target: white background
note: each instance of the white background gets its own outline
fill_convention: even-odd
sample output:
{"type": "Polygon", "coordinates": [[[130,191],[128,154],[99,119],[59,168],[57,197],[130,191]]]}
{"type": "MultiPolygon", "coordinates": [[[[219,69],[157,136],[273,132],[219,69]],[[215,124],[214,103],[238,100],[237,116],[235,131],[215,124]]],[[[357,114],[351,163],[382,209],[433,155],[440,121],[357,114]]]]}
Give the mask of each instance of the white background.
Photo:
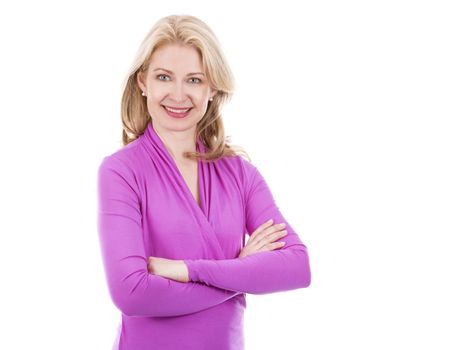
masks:
{"type": "Polygon", "coordinates": [[[237,91],[223,114],[228,136],[248,151],[270,186],[281,211],[309,249],[313,278],[310,288],[258,296],[248,294],[245,331],[246,349],[453,349],[454,296],[452,240],[454,229],[454,130],[453,126],[454,68],[454,13],[446,1],[321,1],[304,2],[282,1],[265,4],[261,2],[131,1],[18,1],[0,4],[1,188],[0,254],[1,284],[0,292],[1,328],[0,349],[111,349],[120,315],[108,296],[96,228],[96,171],[102,157],[121,147],[120,85],[144,36],[158,19],[169,14],[192,14],[204,20],[217,34],[237,81],[237,91]]]}

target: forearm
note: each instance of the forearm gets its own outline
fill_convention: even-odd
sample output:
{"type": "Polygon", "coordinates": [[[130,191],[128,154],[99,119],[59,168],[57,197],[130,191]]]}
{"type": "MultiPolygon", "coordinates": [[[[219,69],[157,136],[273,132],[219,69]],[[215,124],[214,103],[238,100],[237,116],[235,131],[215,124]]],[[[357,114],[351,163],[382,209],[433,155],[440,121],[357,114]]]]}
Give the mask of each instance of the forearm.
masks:
{"type": "Polygon", "coordinates": [[[183,260],[176,260],[158,257],[150,256],[148,259],[148,270],[150,273],[180,282],[189,282],[189,273],[186,265],[183,260]]]}
{"type": "Polygon", "coordinates": [[[221,260],[187,259],[184,261],[188,268],[190,281],[204,282],[209,286],[213,286],[232,291],[255,294],[264,294],[306,287],[310,284],[311,276],[307,251],[305,245],[295,245],[289,248],[274,251],[260,252],[241,258],[221,260]]]}
{"type": "MultiPolygon", "coordinates": [[[[128,265],[119,266],[111,261],[107,263],[108,288],[114,303],[124,314],[131,316],[142,316],[155,317],[178,316],[197,312],[220,304],[240,293],[225,290],[212,286],[208,286],[200,283],[192,282],[183,283],[168,279],[164,277],[152,274],[148,272],[145,265],[142,267],[133,267],[130,260],[128,265]]],[[[133,260],[142,259],[138,257],[129,257],[133,260]]],[[[124,260],[122,264],[127,264],[124,260]]]]}
{"type": "Polygon", "coordinates": [[[228,291],[194,282],[184,283],[174,281],[148,273],[147,264],[147,259],[143,241],[142,215],[133,176],[125,166],[115,157],[105,157],[98,170],[98,230],[103,263],[109,292],[114,303],[124,314],[131,316],[176,316],[188,314],[200,311],[222,303],[239,293],[228,291]]]}

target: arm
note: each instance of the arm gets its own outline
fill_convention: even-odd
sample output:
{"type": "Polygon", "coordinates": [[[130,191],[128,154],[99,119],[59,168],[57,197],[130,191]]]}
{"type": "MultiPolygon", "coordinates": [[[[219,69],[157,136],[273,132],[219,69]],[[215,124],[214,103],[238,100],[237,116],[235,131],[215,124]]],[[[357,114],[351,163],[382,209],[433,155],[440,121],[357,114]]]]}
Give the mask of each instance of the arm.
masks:
{"type": "Polygon", "coordinates": [[[214,286],[228,290],[254,294],[263,294],[307,287],[311,280],[311,274],[307,249],[291,226],[285,219],[277,206],[270,190],[265,180],[256,167],[249,163],[245,163],[246,178],[250,179],[246,188],[246,227],[249,234],[255,231],[258,226],[271,218],[277,223],[285,222],[288,234],[278,241],[285,241],[286,245],[278,250],[260,252],[240,258],[220,260],[188,259],[184,261],[188,268],[190,280],[203,282],[210,286],[214,286]]]}
{"type": "Polygon", "coordinates": [[[134,176],[120,160],[113,157],[105,157],[98,170],[98,230],[103,261],[109,292],[114,303],[124,314],[131,316],[174,316],[192,313],[217,305],[233,297],[239,293],[228,291],[194,282],[185,283],[169,280],[163,277],[148,273],[147,264],[147,258],[143,247],[140,202],[134,176]]]}

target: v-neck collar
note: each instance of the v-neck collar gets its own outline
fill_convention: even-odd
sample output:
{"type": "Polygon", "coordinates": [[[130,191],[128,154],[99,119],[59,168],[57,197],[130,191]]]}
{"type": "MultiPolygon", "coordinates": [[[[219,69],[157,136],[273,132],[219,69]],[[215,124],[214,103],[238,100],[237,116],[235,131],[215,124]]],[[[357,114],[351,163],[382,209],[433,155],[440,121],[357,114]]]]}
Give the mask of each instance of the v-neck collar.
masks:
{"type": "MultiPolygon", "coordinates": [[[[225,254],[214,227],[210,220],[211,190],[212,192],[211,177],[213,173],[212,165],[208,162],[197,160],[198,166],[198,188],[200,203],[200,207],[191,192],[176,164],[173,158],[165,146],[163,141],[154,129],[151,120],[147,126],[143,135],[139,138],[153,158],[157,158],[157,161],[163,163],[162,165],[167,168],[168,175],[173,177],[173,181],[176,181],[183,192],[192,210],[194,217],[200,226],[199,232],[205,242],[204,249],[204,256],[207,258],[222,259],[226,258],[225,254]]],[[[196,150],[201,153],[206,153],[206,148],[200,136],[196,143],[196,150]]]]}
{"type": "MultiPolygon", "coordinates": [[[[180,184],[190,201],[199,213],[208,221],[205,204],[204,192],[204,177],[205,171],[203,162],[197,159],[197,170],[198,194],[200,205],[198,204],[177,165],[176,162],[166,147],[163,141],[154,128],[151,121],[150,121],[147,126],[144,134],[146,138],[145,141],[152,146],[161,159],[165,161],[172,169],[177,176],[180,184]]],[[[204,153],[206,149],[200,137],[196,141],[196,150],[199,152],[204,153]]]]}

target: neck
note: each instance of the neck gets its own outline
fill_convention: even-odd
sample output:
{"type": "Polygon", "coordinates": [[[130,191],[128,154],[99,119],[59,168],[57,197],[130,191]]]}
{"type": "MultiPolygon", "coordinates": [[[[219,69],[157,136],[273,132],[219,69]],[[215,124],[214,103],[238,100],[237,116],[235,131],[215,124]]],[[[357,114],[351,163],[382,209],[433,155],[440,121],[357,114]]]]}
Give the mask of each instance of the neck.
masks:
{"type": "Polygon", "coordinates": [[[182,131],[174,131],[163,129],[158,126],[153,124],[154,129],[163,142],[166,148],[176,162],[186,162],[191,160],[184,157],[183,154],[185,152],[196,152],[195,132],[195,128],[182,131]]]}

